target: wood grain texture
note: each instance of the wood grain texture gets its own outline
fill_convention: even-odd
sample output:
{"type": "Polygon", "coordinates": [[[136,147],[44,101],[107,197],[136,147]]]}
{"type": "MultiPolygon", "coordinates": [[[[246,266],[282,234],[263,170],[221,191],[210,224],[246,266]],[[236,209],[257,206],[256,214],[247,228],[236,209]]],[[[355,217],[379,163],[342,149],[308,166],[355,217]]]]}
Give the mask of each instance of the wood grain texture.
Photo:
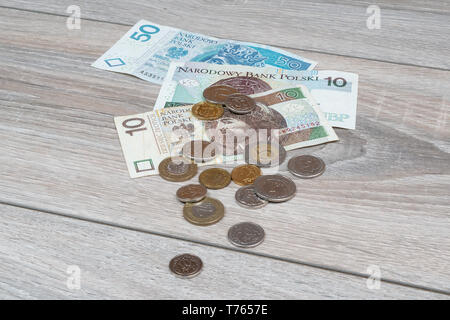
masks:
{"type": "Polygon", "coordinates": [[[289,153],[314,152],[325,160],[328,170],[322,177],[310,181],[296,180],[298,191],[296,198],[284,204],[270,205],[258,211],[244,210],[234,202],[235,185],[210,194],[223,201],[227,208],[226,217],[218,224],[204,229],[185,223],[174,194],[180,184],[169,183],[157,177],[129,180],[111,115],[144,112],[155,100],[160,87],[130,77],[89,68],[90,63],[108,48],[109,44],[97,42],[100,37],[118,38],[129,28],[105,23],[84,21],[81,31],[67,31],[64,18],[2,9],[2,15],[8,17],[0,22],[0,105],[0,167],[3,174],[0,183],[0,200],[59,212],[63,214],[99,220],[224,246],[228,246],[226,231],[233,223],[249,220],[261,224],[268,234],[265,243],[252,251],[364,274],[369,265],[379,265],[384,277],[450,291],[450,274],[448,270],[450,242],[449,236],[450,136],[447,117],[449,108],[449,72],[314,53],[310,58],[320,61],[323,68],[333,68],[360,73],[360,84],[357,131],[339,130],[340,142],[289,153]]]}
{"type": "Polygon", "coordinates": [[[447,296],[381,282],[379,289],[367,289],[367,279],[230,251],[106,226],[9,206],[0,205],[1,232],[0,237],[0,299],[212,299],[406,299],[449,299],[447,296]],[[180,279],[170,273],[168,266],[170,259],[180,253],[191,253],[200,257],[205,265],[198,277],[190,279],[180,279]],[[80,267],[80,290],[67,287],[69,265],[80,267]]]}
{"type": "MultiPolygon", "coordinates": [[[[449,6],[447,1],[434,1],[425,3],[418,1],[402,1],[394,4],[388,1],[376,1],[381,8],[381,28],[373,30],[367,29],[366,22],[369,16],[366,12],[367,7],[373,3],[366,1],[308,1],[287,0],[270,2],[262,0],[227,0],[215,1],[207,0],[185,1],[145,1],[141,0],[127,1],[95,1],[83,0],[76,3],[81,8],[82,18],[99,20],[131,25],[144,18],[156,23],[178,27],[186,30],[224,38],[262,43],[284,47],[387,61],[448,69],[450,64],[447,54],[450,50],[449,6]]],[[[72,0],[2,1],[0,5],[63,15],[67,15],[66,11],[67,7],[74,4],[72,0]]]]}
{"type": "Polygon", "coordinates": [[[398,1],[384,0],[371,1],[363,0],[325,0],[325,2],[330,3],[351,4],[351,5],[367,7],[375,4],[383,8],[387,8],[395,10],[413,11],[424,12],[431,12],[445,14],[450,14],[450,2],[446,0],[431,1],[415,0],[396,0],[398,1]]]}

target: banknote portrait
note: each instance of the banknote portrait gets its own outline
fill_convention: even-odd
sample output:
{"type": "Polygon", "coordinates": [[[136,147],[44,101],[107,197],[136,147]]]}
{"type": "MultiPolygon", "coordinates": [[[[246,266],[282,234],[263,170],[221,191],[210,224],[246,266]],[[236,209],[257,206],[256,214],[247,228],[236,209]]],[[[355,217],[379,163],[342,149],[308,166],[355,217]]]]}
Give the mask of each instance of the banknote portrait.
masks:
{"type": "Polygon", "coordinates": [[[277,111],[258,102],[255,109],[252,113],[246,114],[238,114],[225,110],[222,118],[205,123],[205,128],[207,136],[219,146],[222,150],[222,154],[227,156],[243,154],[245,148],[245,144],[251,139],[255,139],[258,134],[258,139],[262,139],[267,140],[277,132],[277,129],[285,128],[287,124],[283,116],[277,111]]]}

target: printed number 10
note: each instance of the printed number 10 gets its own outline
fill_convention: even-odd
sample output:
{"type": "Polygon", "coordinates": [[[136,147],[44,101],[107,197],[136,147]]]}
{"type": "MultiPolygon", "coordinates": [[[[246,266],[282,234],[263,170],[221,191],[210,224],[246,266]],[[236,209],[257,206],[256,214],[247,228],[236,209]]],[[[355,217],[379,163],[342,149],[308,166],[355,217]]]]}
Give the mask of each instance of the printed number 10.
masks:
{"type": "Polygon", "coordinates": [[[145,120],[141,118],[135,117],[137,118],[131,118],[127,119],[122,122],[122,126],[127,129],[130,129],[126,131],[124,132],[128,134],[132,137],[134,132],[135,132],[147,130],[147,128],[145,126],[145,120]]]}
{"type": "Polygon", "coordinates": [[[325,80],[328,80],[328,86],[331,86],[331,84],[334,84],[334,86],[339,87],[344,87],[347,83],[347,81],[343,78],[339,77],[334,79],[331,78],[333,77],[327,77],[329,78],[325,78],[325,80]]]}
{"type": "Polygon", "coordinates": [[[151,38],[151,34],[155,34],[159,32],[161,30],[157,27],[152,25],[142,25],[139,29],[139,31],[142,33],[136,32],[134,33],[129,37],[137,41],[146,42],[150,40],[151,38]],[[150,30],[150,31],[148,30],[149,28],[150,30]]]}

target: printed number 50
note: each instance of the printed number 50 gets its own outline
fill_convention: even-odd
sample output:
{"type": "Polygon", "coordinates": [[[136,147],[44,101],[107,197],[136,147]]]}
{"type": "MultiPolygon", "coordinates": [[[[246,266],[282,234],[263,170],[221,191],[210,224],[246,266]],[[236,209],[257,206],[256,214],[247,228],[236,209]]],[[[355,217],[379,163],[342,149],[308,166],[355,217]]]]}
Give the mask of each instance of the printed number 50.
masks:
{"type": "Polygon", "coordinates": [[[277,63],[283,66],[286,66],[291,69],[296,70],[300,70],[302,66],[301,62],[297,60],[288,58],[289,57],[283,56],[279,56],[276,62],[277,63]]]}
{"type": "Polygon", "coordinates": [[[142,33],[136,32],[134,33],[129,37],[137,41],[146,42],[150,40],[151,38],[151,34],[155,34],[159,32],[161,30],[157,27],[152,25],[142,25],[139,29],[139,31],[142,33]],[[149,28],[150,30],[150,31],[148,30],[149,28]]]}

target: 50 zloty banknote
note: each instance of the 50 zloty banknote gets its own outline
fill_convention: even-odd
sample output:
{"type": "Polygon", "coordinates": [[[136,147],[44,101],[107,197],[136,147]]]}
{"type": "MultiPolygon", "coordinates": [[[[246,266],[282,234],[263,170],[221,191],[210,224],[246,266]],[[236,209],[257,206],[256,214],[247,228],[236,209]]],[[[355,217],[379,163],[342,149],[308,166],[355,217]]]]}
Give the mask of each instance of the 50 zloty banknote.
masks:
{"type": "Polygon", "coordinates": [[[258,68],[246,66],[228,65],[220,65],[192,62],[172,63],[163,84],[156,102],[155,109],[160,109],[166,107],[168,102],[183,104],[195,103],[203,100],[203,90],[216,83],[226,84],[227,79],[234,82],[233,77],[243,77],[242,85],[251,90],[252,86],[258,86],[258,91],[263,91],[280,88],[289,85],[301,84],[307,87],[325,115],[328,121],[333,126],[355,130],[358,88],[358,75],[353,73],[327,70],[293,71],[270,67],[258,68]],[[260,84],[252,83],[251,79],[245,79],[245,77],[254,77],[261,80],[260,84]]]}
{"type": "Polygon", "coordinates": [[[235,114],[226,109],[223,116],[217,120],[203,121],[196,119],[191,112],[192,105],[188,105],[155,110],[140,114],[114,118],[129,173],[132,178],[158,174],[158,164],[167,157],[180,155],[181,149],[186,142],[194,140],[201,140],[214,141],[220,156],[206,164],[242,161],[247,137],[261,136],[260,131],[276,136],[286,150],[290,150],[338,140],[334,131],[325,118],[306,87],[301,85],[270,90],[265,92],[250,95],[257,103],[256,109],[248,114],[235,114]]]}
{"type": "Polygon", "coordinates": [[[142,19],[135,25],[112,47],[96,61],[91,65],[97,68],[112,71],[130,74],[153,83],[161,84],[165,77],[171,62],[192,61],[219,64],[247,65],[256,67],[271,66],[292,70],[312,70],[317,63],[274,47],[258,44],[221,39],[185,31],[175,28],[159,25],[142,19]]]}

